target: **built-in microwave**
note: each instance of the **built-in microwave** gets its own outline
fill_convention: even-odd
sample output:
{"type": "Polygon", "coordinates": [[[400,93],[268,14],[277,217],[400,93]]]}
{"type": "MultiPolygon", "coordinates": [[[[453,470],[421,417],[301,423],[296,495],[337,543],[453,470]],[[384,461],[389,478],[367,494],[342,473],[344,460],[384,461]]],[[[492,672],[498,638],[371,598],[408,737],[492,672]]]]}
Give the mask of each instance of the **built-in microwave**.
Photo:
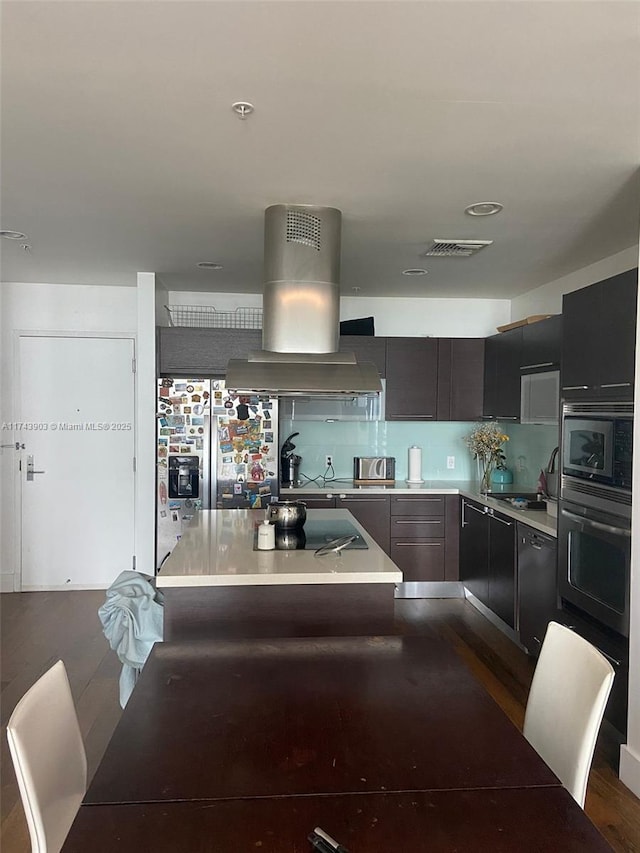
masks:
{"type": "Polygon", "coordinates": [[[578,403],[564,403],[563,408],[562,437],[562,476],[588,481],[618,490],[630,491],[632,484],[633,430],[633,403],[582,402],[578,403]]]}

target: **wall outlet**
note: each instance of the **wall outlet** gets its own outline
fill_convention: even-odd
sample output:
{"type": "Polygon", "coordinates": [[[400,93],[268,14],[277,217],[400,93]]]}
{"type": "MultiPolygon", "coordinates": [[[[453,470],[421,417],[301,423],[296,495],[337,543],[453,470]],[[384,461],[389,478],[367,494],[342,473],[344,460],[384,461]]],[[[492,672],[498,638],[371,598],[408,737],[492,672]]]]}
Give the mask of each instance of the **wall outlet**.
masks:
{"type": "Polygon", "coordinates": [[[448,456],[447,459],[447,468],[450,469],[455,469],[455,456],[448,456]]]}
{"type": "Polygon", "coordinates": [[[332,467],[333,463],[332,455],[327,454],[326,457],[326,466],[327,468],[332,467]]]}

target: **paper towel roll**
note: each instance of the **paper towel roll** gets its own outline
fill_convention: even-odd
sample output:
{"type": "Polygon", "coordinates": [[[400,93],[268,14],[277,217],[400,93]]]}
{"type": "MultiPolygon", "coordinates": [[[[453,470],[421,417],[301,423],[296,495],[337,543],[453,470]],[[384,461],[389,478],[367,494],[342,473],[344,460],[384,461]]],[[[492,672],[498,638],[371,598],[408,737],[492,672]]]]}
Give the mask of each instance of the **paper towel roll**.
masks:
{"type": "Polygon", "coordinates": [[[408,451],[408,473],[407,482],[412,483],[421,483],[425,481],[422,478],[422,449],[418,446],[412,445],[408,451]]]}

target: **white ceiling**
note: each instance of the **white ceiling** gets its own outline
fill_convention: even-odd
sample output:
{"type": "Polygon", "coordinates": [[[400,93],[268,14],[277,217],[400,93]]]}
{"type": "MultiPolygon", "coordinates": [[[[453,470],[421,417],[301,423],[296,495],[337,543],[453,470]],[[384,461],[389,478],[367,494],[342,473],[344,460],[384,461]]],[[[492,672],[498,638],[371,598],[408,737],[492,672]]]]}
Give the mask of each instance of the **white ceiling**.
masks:
{"type": "Polygon", "coordinates": [[[512,297],[637,243],[640,206],[640,4],[633,2],[414,2],[233,0],[229,2],[68,2],[2,2],[2,228],[27,232],[31,251],[4,239],[2,280],[102,284],[133,284],[136,271],[156,271],[170,290],[261,291],[263,209],[272,203],[291,202],[337,206],[343,211],[342,294],[391,295],[512,297]],[[470,259],[420,258],[432,238],[491,238],[495,243],[470,259]],[[504,212],[480,220],[463,214],[467,204],[488,199],[502,202],[504,212]],[[253,102],[256,112],[243,122],[230,109],[237,99],[253,102]],[[219,261],[225,268],[217,273],[196,269],[197,261],[219,261]],[[402,269],[425,266],[430,274],[419,278],[401,276],[402,269]]]}

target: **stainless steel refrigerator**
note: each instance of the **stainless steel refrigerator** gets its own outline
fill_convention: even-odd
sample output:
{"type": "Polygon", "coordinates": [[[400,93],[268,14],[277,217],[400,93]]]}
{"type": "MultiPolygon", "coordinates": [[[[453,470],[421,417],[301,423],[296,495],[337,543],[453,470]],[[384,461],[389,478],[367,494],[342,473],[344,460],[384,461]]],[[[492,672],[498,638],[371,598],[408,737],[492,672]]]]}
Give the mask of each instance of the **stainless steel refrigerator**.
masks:
{"type": "Polygon", "coordinates": [[[160,566],[180,538],[184,529],[199,509],[222,508],[263,508],[278,497],[278,399],[249,396],[230,397],[223,381],[188,378],[166,378],[158,380],[157,417],[156,566],[160,566]]]}

